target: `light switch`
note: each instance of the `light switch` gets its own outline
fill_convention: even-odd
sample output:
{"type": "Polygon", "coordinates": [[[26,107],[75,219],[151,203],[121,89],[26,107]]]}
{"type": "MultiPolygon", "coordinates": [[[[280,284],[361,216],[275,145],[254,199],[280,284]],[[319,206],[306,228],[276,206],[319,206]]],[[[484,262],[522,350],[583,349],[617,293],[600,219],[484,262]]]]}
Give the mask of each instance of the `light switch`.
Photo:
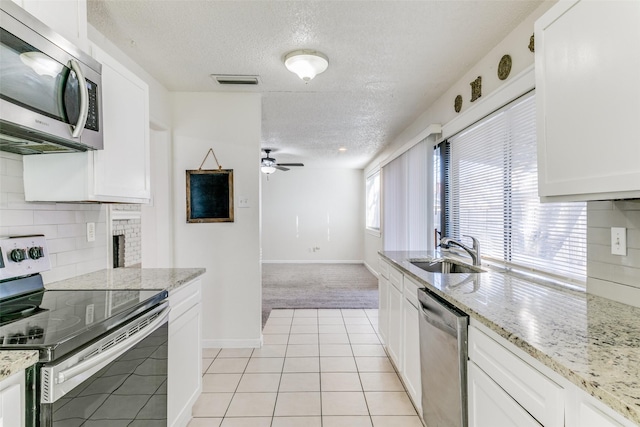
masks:
{"type": "Polygon", "coordinates": [[[238,208],[248,208],[250,207],[249,202],[249,198],[245,196],[239,196],[238,199],[238,208]]]}
{"type": "Polygon", "coordinates": [[[627,254],[626,232],[626,228],[622,227],[611,227],[611,253],[614,255],[619,255],[626,256],[627,254]]]}

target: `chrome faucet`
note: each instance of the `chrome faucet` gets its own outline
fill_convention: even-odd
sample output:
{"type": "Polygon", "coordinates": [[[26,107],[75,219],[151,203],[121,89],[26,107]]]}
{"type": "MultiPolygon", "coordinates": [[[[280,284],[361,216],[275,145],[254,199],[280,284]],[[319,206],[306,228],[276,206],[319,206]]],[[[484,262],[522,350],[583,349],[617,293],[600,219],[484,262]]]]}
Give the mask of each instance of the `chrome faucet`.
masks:
{"type": "Polygon", "coordinates": [[[472,241],[472,247],[468,247],[459,241],[454,239],[450,237],[445,237],[440,240],[440,245],[443,249],[447,249],[452,245],[458,246],[469,254],[472,260],[473,266],[480,266],[481,262],[479,241],[475,237],[469,236],[461,236],[464,237],[469,237],[472,241]]]}

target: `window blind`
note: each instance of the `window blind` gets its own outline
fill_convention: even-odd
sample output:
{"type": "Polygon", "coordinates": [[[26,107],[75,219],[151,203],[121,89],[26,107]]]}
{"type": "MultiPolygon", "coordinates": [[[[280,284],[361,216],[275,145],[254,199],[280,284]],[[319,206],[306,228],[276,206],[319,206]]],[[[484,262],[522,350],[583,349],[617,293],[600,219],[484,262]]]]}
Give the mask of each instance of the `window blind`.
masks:
{"type": "Polygon", "coordinates": [[[535,109],[534,94],[530,93],[516,100],[467,129],[450,138],[449,192],[446,203],[448,234],[455,237],[470,235],[480,239],[482,255],[540,271],[584,281],[586,274],[586,203],[540,203],[537,192],[537,175],[535,109]]]}
{"type": "Polygon", "coordinates": [[[398,250],[423,251],[428,249],[430,226],[433,213],[429,208],[428,196],[431,192],[428,174],[432,172],[431,157],[428,152],[430,148],[425,139],[383,167],[382,177],[383,187],[383,225],[383,242],[384,250],[398,250]]]}

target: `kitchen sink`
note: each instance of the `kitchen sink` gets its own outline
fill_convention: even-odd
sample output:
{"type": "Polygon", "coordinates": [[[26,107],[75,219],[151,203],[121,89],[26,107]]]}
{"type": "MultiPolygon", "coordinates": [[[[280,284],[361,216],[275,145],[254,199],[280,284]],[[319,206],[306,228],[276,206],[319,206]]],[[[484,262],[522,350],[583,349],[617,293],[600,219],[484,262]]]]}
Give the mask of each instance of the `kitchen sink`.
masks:
{"type": "Polygon", "coordinates": [[[465,273],[482,273],[486,271],[481,268],[456,262],[449,260],[434,260],[430,261],[420,260],[412,260],[411,264],[427,272],[448,274],[465,273]]]}

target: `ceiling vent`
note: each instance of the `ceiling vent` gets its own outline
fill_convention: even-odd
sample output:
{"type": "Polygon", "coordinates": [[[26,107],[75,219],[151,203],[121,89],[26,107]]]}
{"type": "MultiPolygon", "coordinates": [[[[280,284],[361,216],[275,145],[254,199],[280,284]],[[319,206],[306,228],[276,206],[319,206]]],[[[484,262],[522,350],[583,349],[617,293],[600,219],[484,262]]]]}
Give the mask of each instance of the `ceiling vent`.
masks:
{"type": "Polygon", "coordinates": [[[211,77],[214,81],[221,85],[259,85],[259,80],[258,76],[252,75],[218,75],[212,74],[211,77]]]}

